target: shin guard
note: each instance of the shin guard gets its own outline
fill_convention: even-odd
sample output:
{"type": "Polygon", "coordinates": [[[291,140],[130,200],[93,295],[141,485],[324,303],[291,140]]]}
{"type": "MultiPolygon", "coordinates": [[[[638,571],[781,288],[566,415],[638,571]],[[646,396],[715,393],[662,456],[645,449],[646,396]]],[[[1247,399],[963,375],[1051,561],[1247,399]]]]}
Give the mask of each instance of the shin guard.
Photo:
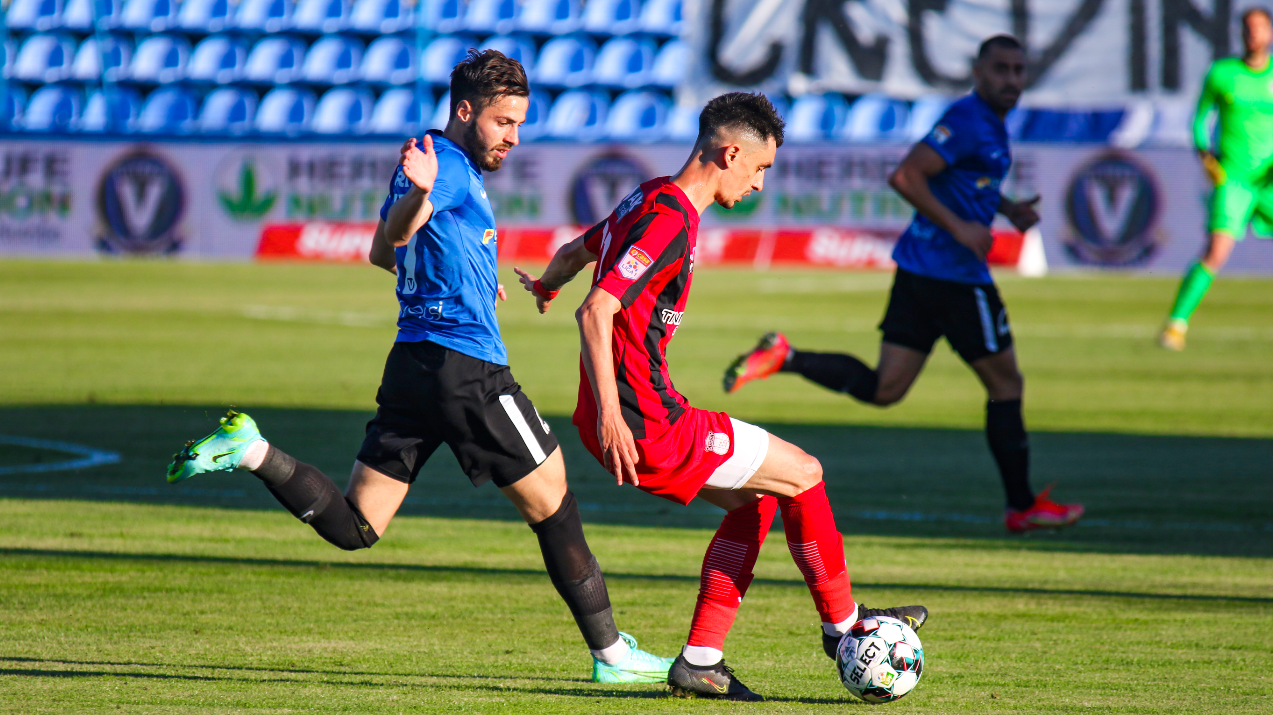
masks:
{"type": "Polygon", "coordinates": [[[789,550],[810,591],[816,608],[824,624],[838,624],[853,616],[856,608],[846,567],[842,537],[837,529],[823,483],[819,484],[794,497],[776,499],[781,510],[789,550]]]}
{"type": "Polygon", "coordinates": [[[332,481],[317,468],[298,461],[271,445],[260,468],[252,472],[264,482],[269,490],[286,509],[303,522],[309,524],[323,539],[344,550],[354,550],[371,547],[378,539],[376,532],[357,509],[349,502],[332,481]]]}
{"type": "Polygon", "coordinates": [[[603,650],[619,640],[603,575],[586,542],[576,500],[572,492],[567,492],[556,512],[546,519],[530,526],[537,536],[547,571],[554,586],[570,610],[589,648],[593,650],[603,650]]]}
{"type": "Polygon", "coordinates": [[[707,647],[722,651],[726,636],[734,621],[742,600],[753,578],[753,569],[763,542],[772,524],[777,508],[775,497],[765,496],[756,501],[727,513],[708,548],[703,561],[699,591],[687,645],[707,647]]]}

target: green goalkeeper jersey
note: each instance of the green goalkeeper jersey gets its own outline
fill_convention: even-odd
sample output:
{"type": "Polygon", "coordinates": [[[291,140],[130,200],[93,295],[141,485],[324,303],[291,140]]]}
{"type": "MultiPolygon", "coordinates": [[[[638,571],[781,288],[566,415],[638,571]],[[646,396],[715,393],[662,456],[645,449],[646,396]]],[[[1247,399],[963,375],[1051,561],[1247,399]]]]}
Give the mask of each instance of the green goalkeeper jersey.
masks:
{"type": "Polygon", "coordinates": [[[1193,126],[1195,145],[1200,151],[1212,151],[1209,116],[1214,109],[1218,111],[1218,144],[1214,150],[1227,174],[1243,177],[1263,176],[1273,165],[1273,62],[1268,62],[1262,71],[1253,70],[1240,58],[1218,59],[1211,67],[1204,81],[1193,126]]]}

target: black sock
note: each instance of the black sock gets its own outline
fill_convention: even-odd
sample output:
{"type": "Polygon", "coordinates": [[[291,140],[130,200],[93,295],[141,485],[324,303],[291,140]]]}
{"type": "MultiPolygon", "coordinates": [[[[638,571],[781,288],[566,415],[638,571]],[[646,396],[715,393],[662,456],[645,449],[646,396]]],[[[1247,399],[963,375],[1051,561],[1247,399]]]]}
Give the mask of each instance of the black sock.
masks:
{"type": "Polygon", "coordinates": [[[846,393],[862,402],[873,403],[878,389],[878,374],[864,363],[853,356],[842,354],[793,351],[784,364],[780,371],[797,373],[814,382],[835,391],[846,393]]]}
{"type": "Polygon", "coordinates": [[[567,492],[557,512],[546,519],[530,526],[537,536],[548,573],[553,584],[569,608],[589,648],[596,651],[607,648],[619,640],[603,575],[585,540],[576,500],[572,492],[567,492]]]}
{"type": "Polygon", "coordinates": [[[261,465],[252,473],[264,482],[269,490],[288,511],[305,523],[309,524],[324,539],[344,550],[353,550],[371,547],[378,539],[378,535],[358,510],[343,495],[332,480],[315,467],[298,461],[271,445],[261,465]]]}
{"type": "Polygon", "coordinates": [[[1005,490],[1008,506],[1018,512],[1028,509],[1034,504],[1035,498],[1029,484],[1029,450],[1028,437],[1022,417],[1022,400],[987,401],[986,434],[990,449],[998,465],[1005,490]]]}

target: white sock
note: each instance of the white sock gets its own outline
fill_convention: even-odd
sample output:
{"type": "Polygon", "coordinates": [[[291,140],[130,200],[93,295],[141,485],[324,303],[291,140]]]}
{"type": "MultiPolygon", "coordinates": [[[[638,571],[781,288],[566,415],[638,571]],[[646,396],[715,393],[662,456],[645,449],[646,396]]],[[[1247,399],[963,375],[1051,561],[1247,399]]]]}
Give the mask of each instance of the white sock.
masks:
{"type": "Polygon", "coordinates": [[[682,654],[686,661],[693,665],[702,667],[715,665],[723,660],[723,651],[714,648],[702,646],[693,646],[687,645],[683,647],[682,654]]]}
{"type": "Polygon", "coordinates": [[[858,611],[858,605],[855,603],[850,617],[839,623],[831,623],[823,622],[822,626],[825,634],[833,636],[841,636],[849,631],[850,627],[857,621],[856,615],[858,611]]]}
{"type": "Polygon", "coordinates": [[[627,643],[620,637],[615,643],[601,650],[590,650],[593,656],[605,663],[609,665],[615,665],[621,662],[627,658],[631,650],[627,643]]]}
{"type": "Polygon", "coordinates": [[[239,469],[243,469],[249,471],[253,471],[259,468],[262,464],[269,448],[269,443],[263,438],[252,443],[246,448],[238,466],[239,469]]]}

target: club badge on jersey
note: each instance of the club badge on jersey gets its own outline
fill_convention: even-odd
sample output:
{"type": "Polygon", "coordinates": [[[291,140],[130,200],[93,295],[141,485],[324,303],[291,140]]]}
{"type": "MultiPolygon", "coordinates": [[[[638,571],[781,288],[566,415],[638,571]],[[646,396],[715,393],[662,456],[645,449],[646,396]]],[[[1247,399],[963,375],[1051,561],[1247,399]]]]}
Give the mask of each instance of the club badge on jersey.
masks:
{"type": "Polygon", "coordinates": [[[645,251],[633,245],[620,261],[618,265],[618,271],[625,279],[635,280],[645,273],[654,261],[645,251]]]}

